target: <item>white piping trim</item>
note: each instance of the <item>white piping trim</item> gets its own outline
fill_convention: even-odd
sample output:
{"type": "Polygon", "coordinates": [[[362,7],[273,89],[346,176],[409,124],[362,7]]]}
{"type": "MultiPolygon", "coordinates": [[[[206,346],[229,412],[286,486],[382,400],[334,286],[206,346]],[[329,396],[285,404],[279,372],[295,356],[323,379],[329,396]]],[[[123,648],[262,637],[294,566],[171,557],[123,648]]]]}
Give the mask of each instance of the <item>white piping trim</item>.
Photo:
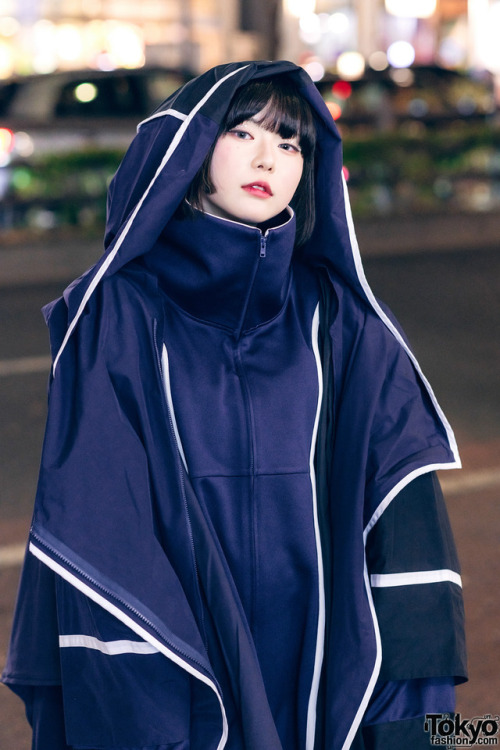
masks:
{"type": "Polygon", "coordinates": [[[312,324],[312,346],[315,358],[318,376],[318,399],[310,451],[310,472],[313,502],[314,528],[315,533],[318,567],[318,622],[314,669],[308,705],[306,732],[306,750],[313,750],[315,741],[317,702],[324,652],[325,623],[326,619],[325,612],[325,591],[323,561],[318,515],[315,468],[314,463],[316,441],[321,409],[323,390],[323,382],[321,360],[318,343],[319,325],[319,303],[315,311],[312,324]]]}
{"type": "Polygon", "coordinates": [[[435,409],[446,431],[450,447],[455,457],[455,462],[446,465],[441,468],[462,468],[455,437],[450,425],[437,400],[430,384],[426,378],[417,360],[398,330],[380,306],[375,297],[369,285],[364,272],[361,256],[355,232],[346,181],[342,173],[346,214],[353,256],[359,281],[370,303],[382,321],[391,332],[409,356],[421,379],[428,392],[435,409]]]}
{"type": "Polygon", "coordinates": [[[376,654],[373,671],[364,695],[361,701],[349,732],[343,745],[341,750],[349,750],[357,732],[367,708],[379,675],[382,661],[382,647],[379,626],[369,582],[369,577],[367,567],[366,558],[365,556],[364,571],[364,578],[368,601],[373,623],[376,646],[376,654]]]}
{"type": "Polygon", "coordinates": [[[189,663],[181,659],[178,655],[152,636],[132,619],[118,608],[48,556],[31,541],[29,547],[30,552],[48,567],[90,599],[102,607],[142,638],[153,646],[167,658],[212,689],[218,700],[222,717],[222,735],[217,750],[223,750],[226,744],[228,735],[228,724],[222,698],[214,682],[202,673],[193,668],[189,663]]]}
{"type": "MultiPolygon", "coordinates": [[[[247,229],[254,229],[261,234],[261,230],[255,225],[246,223],[242,221],[238,221],[217,215],[207,210],[203,210],[205,214],[222,222],[239,226],[241,226],[247,229]]],[[[282,224],[270,227],[264,233],[265,237],[270,232],[279,229],[287,225],[294,216],[294,211],[290,205],[287,205],[284,210],[289,214],[288,219],[284,220],[282,224]]]]}
{"type": "Polygon", "coordinates": [[[167,116],[171,116],[183,121],[189,116],[174,109],[169,109],[155,113],[142,121],[137,125],[137,132],[141,127],[141,126],[150,121],[158,118],[167,116]]]}
{"type": "Polygon", "coordinates": [[[145,641],[117,640],[113,641],[103,641],[94,637],[81,634],[74,634],[70,635],[59,635],[59,644],[60,648],[83,648],[95,650],[110,656],[126,654],[139,654],[146,655],[160,653],[156,647],[145,641]]]}
{"type": "Polygon", "coordinates": [[[366,538],[368,534],[395,497],[400,493],[402,489],[419,476],[431,472],[451,468],[449,464],[435,463],[418,468],[412,471],[397,483],[381,502],[373,514],[364,531],[364,541],[366,545],[366,538]]]}
{"type": "Polygon", "coordinates": [[[191,121],[217,88],[221,86],[226,80],[245,69],[249,65],[245,65],[233,71],[217,81],[199,102],[194,107],[176,132],[152,180],[136,205],[122,231],[118,237],[113,248],[104,261],[89,285],[74,317],[71,321],[53,364],[53,375],[55,375],[57,364],[78,321],[97,286],[116,256],[138,213],[155,182],[175,151],[191,121]]]}
{"type": "Polygon", "coordinates": [[[371,586],[376,588],[395,587],[413,585],[437,583],[449,581],[461,587],[462,585],[461,576],[457,573],[448,569],[442,569],[438,570],[419,571],[390,574],[373,574],[370,576],[371,586]]]}
{"type": "Polygon", "coordinates": [[[169,411],[178,451],[187,474],[189,473],[180,435],[178,429],[172,397],[170,380],[168,352],[165,343],[162,350],[162,378],[169,411]]]}
{"type": "MultiPolygon", "coordinates": [[[[411,481],[418,476],[434,470],[462,468],[455,437],[450,425],[437,401],[436,397],[417,360],[398,330],[378,303],[369,285],[364,272],[361,256],[353,222],[347,185],[344,174],[342,173],[346,217],[349,233],[352,253],[359,282],[366,296],[374,310],[402,347],[409,357],[420,377],[430,397],[434,407],[445,429],[450,447],[454,456],[454,462],[428,465],[412,471],[393,488],[379,505],[366,527],[363,534],[364,545],[366,550],[366,540],[368,533],[397,494],[411,481]]],[[[373,601],[365,553],[364,572],[365,587],[373,622],[376,645],[376,655],[372,674],[366,690],[343,746],[341,750],[349,750],[367,707],[380,672],[382,657],[382,647],[378,621],[373,601]]]]}

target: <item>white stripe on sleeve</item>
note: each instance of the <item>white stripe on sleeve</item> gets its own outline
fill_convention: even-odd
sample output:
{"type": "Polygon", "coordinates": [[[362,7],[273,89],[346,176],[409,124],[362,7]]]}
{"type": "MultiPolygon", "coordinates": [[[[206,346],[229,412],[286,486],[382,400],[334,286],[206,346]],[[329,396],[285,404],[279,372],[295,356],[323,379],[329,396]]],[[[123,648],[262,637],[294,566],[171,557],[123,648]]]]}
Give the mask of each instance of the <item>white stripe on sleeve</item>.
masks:
{"type": "Polygon", "coordinates": [[[104,654],[113,656],[123,654],[150,654],[159,653],[159,650],[149,643],[145,641],[121,640],[107,641],[103,641],[91,636],[79,634],[71,635],[59,635],[59,644],[61,648],[86,648],[99,651],[104,654]]]}
{"type": "Polygon", "coordinates": [[[389,574],[372,574],[370,577],[371,586],[375,588],[382,587],[394,587],[412,585],[436,583],[448,581],[456,584],[461,587],[462,585],[461,576],[457,573],[448,569],[442,569],[438,570],[420,571],[389,574]]]}

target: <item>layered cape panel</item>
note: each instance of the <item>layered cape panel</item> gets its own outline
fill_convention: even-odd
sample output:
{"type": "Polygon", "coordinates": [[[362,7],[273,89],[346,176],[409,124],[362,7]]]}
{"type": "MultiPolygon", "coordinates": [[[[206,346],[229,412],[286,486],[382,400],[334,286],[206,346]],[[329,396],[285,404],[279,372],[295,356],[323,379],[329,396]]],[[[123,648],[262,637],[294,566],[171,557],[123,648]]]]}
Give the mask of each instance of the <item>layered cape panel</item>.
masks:
{"type": "Polygon", "coordinates": [[[326,748],[338,750],[350,748],[380,675],[387,681],[446,676],[464,678],[459,574],[441,499],[426,483],[434,469],[460,467],[454,436],[397,323],[373,296],[363,272],[342,175],[341,143],[332,118],[307,74],[290,63],[240,63],[217,68],[184,86],[141,126],[110,187],[106,248],[103,258],[46,310],[53,351],[48,420],[32,528],[4,681],[25,697],[30,686],[72,682],[64,646],[72,632],[87,632],[85,645],[98,653],[102,643],[124,643],[120,679],[132,696],[126,709],[114,703],[112,686],[96,695],[97,672],[77,674],[93,696],[78,708],[78,695],[68,686],[67,733],[74,747],[168,746],[189,740],[192,750],[225,747],[228,729],[224,700],[208,656],[205,623],[209,620],[226,662],[246,750],[281,750],[248,626],[214,531],[189,483],[178,452],[165,392],[161,359],[164,315],[155,279],[129,262],[153,248],[203,161],[235,90],[252,78],[289,73],[313,107],[317,128],[317,220],[313,236],[300,251],[300,261],[315,269],[323,289],[320,323],[324,394],[316,454],[319,511],[324,551],[327,609],[321,700],[321,733],[326,748]],[[183,718],[178,703],[162,700],[159,684],[175,686],[168,695],[190,695],[191,715],[183,718]],[[109,725],[84,732],[81,711],[91,712],[99,703],[109,725]],[[419,519],[419,538],[407,539],[403,530],[419,519]],[[146,672],[140,675],[135,653],[148,653],[146,672]]]}

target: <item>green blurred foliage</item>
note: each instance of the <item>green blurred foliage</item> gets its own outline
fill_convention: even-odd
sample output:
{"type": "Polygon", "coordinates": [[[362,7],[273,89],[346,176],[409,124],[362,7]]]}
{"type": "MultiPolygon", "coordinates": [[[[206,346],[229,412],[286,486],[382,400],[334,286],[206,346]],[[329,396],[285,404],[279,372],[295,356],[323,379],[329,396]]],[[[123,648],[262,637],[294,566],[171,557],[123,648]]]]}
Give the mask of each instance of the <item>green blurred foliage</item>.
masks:
{"type": "MultiPolygon", "coordinates": [[[[347,135],[344,141],[344,160],[353,212],[356,217],[368,218],[406,213],[480,211],[500,210],[500,128],[483,124],[465,128],[457,127],[442,131],[424,130],[416,133],[394,132],[359,136],[347,135]]],[[[109,183],[123,156],[121,150],[84,150],[79,152],[53,155],[35,161],[12,165],[9,185],[0,210],[0,224],[1,228],[30,227],[47,230],[57,226],[77,226],[101,229],[105,221],[107,191],[109,183]]]]}
{"type": "Polygon", "coordinates": [[[349,175],[348,182],[354,215],[368,216],[409,212],[482,211],[500,209],[500,129],[486,124],[464,129],[460,128],[437,132],[427,131],[414,135],[402,133],[383,133],[357,138],[349,136],[344,141],[344,163],[349,175]]]}

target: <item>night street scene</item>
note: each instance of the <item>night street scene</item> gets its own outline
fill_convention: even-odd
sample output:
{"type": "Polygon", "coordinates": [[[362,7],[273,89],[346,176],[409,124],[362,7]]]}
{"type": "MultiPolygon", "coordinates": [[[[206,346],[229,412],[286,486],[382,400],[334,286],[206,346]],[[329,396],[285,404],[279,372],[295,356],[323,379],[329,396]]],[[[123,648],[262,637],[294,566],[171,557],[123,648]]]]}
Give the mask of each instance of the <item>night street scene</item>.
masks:
{"type": "Polygon", "coordinates": [[[500,745],[500,172],[500,0],[163,0],[81,3],[14,0],[0,7],[0,674],[0,750],[148,749],[305,750],[416,750],[500,745]],[[232,123],[227,114],[242,89],[282,79],[311,116],[315,152],[308,156],[302,108],[296,130],[258,122],[262,106],[232,123]],[[138,362],[130,364],[129,332],[95,333],[98,304],[129,326],[139,280],[166,273],[157,248],[172,252],[180,270],[135,313],[134,332],[142,334],[138,362]],[[352,464],[352,509],[360,518],[360,547],[332,523],[343,512],[321,504],[335,502],[352,464]],[[74,476],[76,494],[94,519],[81,518],[82,535],[96,538],[71,550],[69,530],[58,547],[57,529],[77,523],[64,489],[74,476]],[[442,489],[460,565],[437,492],[436,520],[423,520],[416,492],[435,471],[442,489]],[[51,320],[53,351],[42,309],[95,264],[95,268],[66,295],[74,321],[65,334],[58,305],[51,320]],[[41,685],[61,692],[57,706],[42,705],[33,736],[23,700],[41,685]],[[52,594],[23,593],[13,621],[25,555],[39,566],[29,581],[50,576],[52,594]],[[226,200],[214,174],[235,182],[250,151],[257,177],[243,186],[244,198],[226,200]],[[312,272],[303,257],[317,237],[327,238],[342,257],[337,281],[326,251],[314,249],[321,272],[312,272]],[[273,254],[292,216],[305,240],[292,242],[284,277],[273,254]],[[310,235],[299,195],[308,162],[316,182],[310,235]],[[359,454],[342,434],[364,409],[373,421],[359,434],[359,454]],[[188,298],[189,263],[180,257],[179,228],[188,225],[195,294],[188,298]],[[114,260],[99,267],[105,242],[134,256],[124,272],[114,260]],[[244,236],[258,232],[260,243],[254,266],[246,265],[244,236]],[[459,624],[463,594],[468,681],[457,666],[463,645],[459,624]],[[221,255],[218,263],[192,250],[199,236],[221,255]],[[62,677],[46,677],[58,637],[62,677]],[[46,651],[22,685],[19,676],[30,655],[46,651]],[[40,479],[38,516],[32,524],[39,477],[60,476],[61,490],[40,479]],[[178,715],[165,727],[179,705],[193,713],[188,735],[178,715]],[[142,232],[156,233],[146,250],[129,250],[142,232]],[[151,386],[148,356],[160,374],[161,400],[151,386]],[[121,527],[120,498],[127,492],[129,528],[121,527]],[[86,369],[65,370],[79,347],[86,369]],[[101,392],[100,361],[115,358],[101,392]],[[191,168],[200,189],[179,187],[191,168]],[[316,231],[324,214],[338,230],[316,231]],[[89,423],[103,434],[87,447],[89,423]],[[355,309],[356,333],[340,288],[355,309]],[[87,350],[89,331],[106,339],[87,350]],[[90,697],[82,697],[84,681],[97,683],[90,697]],[[154,305],[168,297],[160,323],[154,305]],[[310,93],[297,95],[297,83],[307,81],[310,93]],[[155,589],[167,593],[156,611],[155,589]],[[128,284],[112,286],[114,273],[128,284]],[[387,540],[375,547],[390,522],[387,540]]]}

